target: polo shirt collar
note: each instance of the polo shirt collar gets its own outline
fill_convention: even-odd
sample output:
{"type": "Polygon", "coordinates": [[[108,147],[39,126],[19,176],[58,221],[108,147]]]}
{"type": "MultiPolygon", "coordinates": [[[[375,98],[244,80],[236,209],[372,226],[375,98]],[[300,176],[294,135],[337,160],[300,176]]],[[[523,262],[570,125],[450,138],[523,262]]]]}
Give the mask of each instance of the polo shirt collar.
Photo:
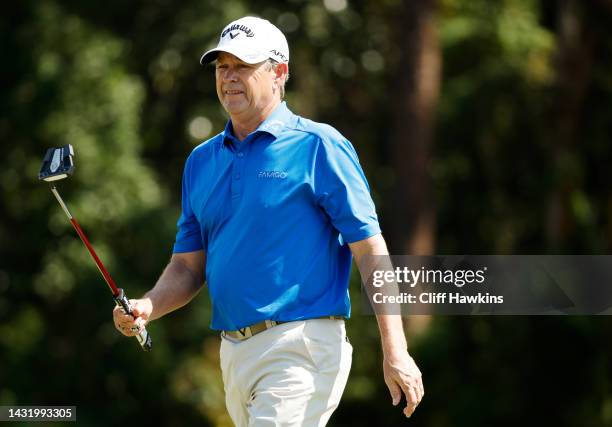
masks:
{"type": "MultiPolygon", "coordinates": [[[[273,111],[258,127],[254,132],[266,132],[277,138],[280,134],[293,115],[286,105],[286,102],[282,101],[273,111]]],[[[232,131],[232,123],[230,118],[227,123],[223,132],[222,133],[224,143],[237,141],[237,140],[232,131]]]]}
{"type": "Polygon", "coordinates": [[[279,136],[283,129],[289,121],[292,115],[291,111],[290,111],[286,105],[286,102],[281,102],[275,109],[259,126],[256,130],[256,132],[261,131],[269,133],[276,138],[279,136]]]}

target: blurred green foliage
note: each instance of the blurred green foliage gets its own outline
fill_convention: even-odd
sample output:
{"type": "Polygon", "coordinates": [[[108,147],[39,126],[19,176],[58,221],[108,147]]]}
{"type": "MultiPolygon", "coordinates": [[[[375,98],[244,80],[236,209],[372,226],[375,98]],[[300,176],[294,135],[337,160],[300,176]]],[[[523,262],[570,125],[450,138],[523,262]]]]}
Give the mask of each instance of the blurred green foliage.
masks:
{"type": "MultiPolygon", "coordinates": [[[[216,99],[212,68],[198,66],[199,54],[215,43],[222,25],[247,13],[260,15],[279,25],[288,36],[292,57],[287,99],[294,112],[334,125],[354,143],[371,185],[385,230],[393,200],[403,195],[391,193],[397,174],[390,162],[392,102],[402,75],[397,40],[404,35],[399,0],[251,1],[107,1],[103,4],[71,0],[27,0],[6,6],[0,22],[1,79],[0,128],[3,155],[0,182],[0,404],[76,404],[79,423],[101,427],[132,421],[154,425],[228,425],[218,363],[218,338],[208,327],[210,308],[205,291],[188,306],[149,326],[156,343],[152,354],[141,353],[135,341],[123,339],[112,329],[112,303],[100,277],[46,186],[35,180],[45,148],[70,143],[75,147],[77,168],[73,179],[61,184],[61,192],[117,282],[134,298],[151,287],[170,256],[179,209],[181,166],[192,147],[222,129],[226,118],[216,99]]],[[[612,198],[610,182],[612,101],[612,10],[603,0],[581,3],[573,13],[583,44],[577,56],[589,68],[572,81],[564,75],[563,45],[572,46],[562,36],[560,15],[571,1],[521,0],[442,0],[436,16],[443,67],[430,168],[436,205],[437,253],[607,253],[612,245],[612,198]]],[[[435,427],[533,424],[582,427],[612,425],[612,322],[606,317],[408,318],[409,345],[424,374],[426,397],[409,423],[435,427]]],[[[405,425],[399,409],[393,408],[382,378],[380,345],[374,319],[359,315],[358,277],[353,274],[352,295],[356,314],[347,325],[355,350],[352,374],[342,403],[330,425],[405,425]]]]}

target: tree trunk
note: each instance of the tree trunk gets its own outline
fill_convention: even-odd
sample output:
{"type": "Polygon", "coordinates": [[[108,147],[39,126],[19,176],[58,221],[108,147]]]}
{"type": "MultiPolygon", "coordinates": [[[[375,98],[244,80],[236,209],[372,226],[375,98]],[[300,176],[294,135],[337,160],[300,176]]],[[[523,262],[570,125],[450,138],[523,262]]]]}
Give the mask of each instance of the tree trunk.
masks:
{"type": "Polygon", "coordinates": [[[435,216],[429,170],[435,113],[439,91],[440,79],[441,58],[435,19],[436,0],[402,1],[396,20],[397,44],[401,52],[397,78],[390,81],[389,97],[396,97],[393,138],[391,145],[392,163],[396,179],[391,212],[391,234],[388,238],[392,253],[425,255],[434,253],[435,235],[435,216]]]}
{"type": "Polygon", "coordinates": [[[559,98],[557,104],[557,124],[556,137],[553,141],[553,157],[557,176],[556,187],[550,197],[546,227],[549,244],[552,249],[560,249],[570,238],[574,230],[574,224],[571,206],[571,198],[573,191],[581,185],[578,181],[576,152],[578,143],[578,131],[580,123],[580,115],[590,78],[590,74],[593,57],[593,36],[587,25],[583,23],[580,17],[580,2],[576,0],[559,0],[557,14],[557,40],[558,46],[555,60],[558,72],[557,79],[559,98]]]}

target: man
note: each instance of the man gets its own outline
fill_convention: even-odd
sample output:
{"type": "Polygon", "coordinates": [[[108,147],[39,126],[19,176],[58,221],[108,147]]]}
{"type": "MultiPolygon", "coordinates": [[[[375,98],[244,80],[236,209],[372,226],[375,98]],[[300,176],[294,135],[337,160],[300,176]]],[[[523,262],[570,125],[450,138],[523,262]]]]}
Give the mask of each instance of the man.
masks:
{"type": "MultiPolygon", "coordinates": [[[[388,255],[367,184],[352,145],[333,128],[294,115],[282,100],[288,75],[289,51],[284,34],[267,20],[246,16],[224,27],[217,47],[203,54],[201,64],[216,62],[216,87],[219,100],[231,118],[224,131],[194,149],[186,162],[182,187],[182,211],[172,258],[153,289],[141,299],[131,301],[136,319],[115,308],[114,319],[117,329],[127,336],[133,336],[140,327],[188,303],[199,292],[205,274],[213,310],[211,328],[221,331],[221,364],[228,412],[237,426],[324,426],[339,403],[351,366],[352,348],[345,333],[344,320],[350,313],[348,285],[352,254],[363,274],[364,254],[388,255]]],[[[420,371],[408,353],[400,316],[377,316],[384,355],[383,372],[395,406],[404,394],[407,402],[404,412],[409,417],[424,394],[420,371]]]]}

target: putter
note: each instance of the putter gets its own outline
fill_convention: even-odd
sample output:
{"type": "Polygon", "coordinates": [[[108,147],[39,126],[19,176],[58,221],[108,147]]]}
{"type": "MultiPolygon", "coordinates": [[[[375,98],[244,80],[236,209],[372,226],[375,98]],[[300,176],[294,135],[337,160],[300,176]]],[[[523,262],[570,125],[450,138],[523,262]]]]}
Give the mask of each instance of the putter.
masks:
{"type": "MultiPolygon", "coordinates": [[[[68,144],[61,147],[47,149],[38,177],[41,180],[49,182],[51,186],[51,191],[64,211],[73,227],[86,247],[111,291],[115,302],[125,313],[133,316],[131,306],[127,297],[123,289],[117,287],[112,278],[102,263],[79,224],[69,211],[56,188],[55,182],[67,178],[73,174],[74,168],[73,156],[74,152],[72,145],[68,144]]],[[[150,351],[152,348],[152,339],[144,326],[136,336],[137,340],[144,351],[150,351]]]]}

